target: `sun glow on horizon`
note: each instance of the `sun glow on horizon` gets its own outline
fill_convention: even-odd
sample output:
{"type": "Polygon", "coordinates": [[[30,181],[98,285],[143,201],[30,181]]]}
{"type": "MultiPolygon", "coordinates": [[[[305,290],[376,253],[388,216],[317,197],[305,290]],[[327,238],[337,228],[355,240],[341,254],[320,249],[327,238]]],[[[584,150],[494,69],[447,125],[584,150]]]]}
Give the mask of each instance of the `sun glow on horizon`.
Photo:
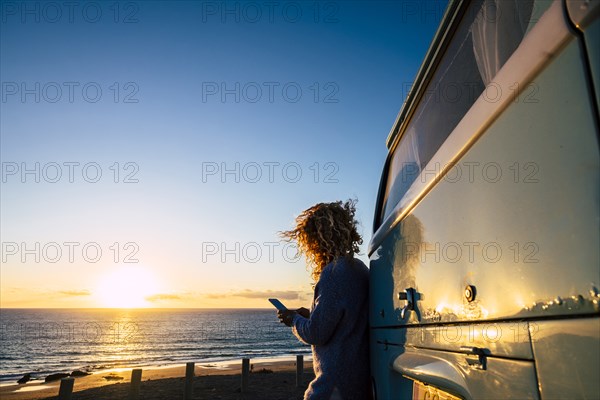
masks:
{"type": "Polygon", "coordinates": [[[117,269],[104,276],[99,282],[95,292],[97,296],[97,300],[101,306],[111,308],[144,308],[153,306],[153,304],[146,300],[147,297],[158,292],[158,286],[157,279],[151,271],[145,268],[136,266],[132,267],[127,266],[117,269]]]}

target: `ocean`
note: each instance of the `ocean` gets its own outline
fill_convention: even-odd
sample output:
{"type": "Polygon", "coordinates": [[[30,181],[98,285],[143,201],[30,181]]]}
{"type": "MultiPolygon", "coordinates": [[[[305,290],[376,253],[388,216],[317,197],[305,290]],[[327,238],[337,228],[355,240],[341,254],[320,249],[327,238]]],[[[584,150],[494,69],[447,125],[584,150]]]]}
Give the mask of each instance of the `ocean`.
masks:
{"type": "Polygon", "coordinates": [[[0,309],[0,381],[13,381],[28,373],[42,379],[48,374],[58,372],[69,372],[79,369],[91,372],[107,369],[140,366],[157,366],[190,362],[205,363],[238,359],[304,354],[310,354],[310,347],[298,341],[289,328],[279,323],[274,309],[0,309]]]}

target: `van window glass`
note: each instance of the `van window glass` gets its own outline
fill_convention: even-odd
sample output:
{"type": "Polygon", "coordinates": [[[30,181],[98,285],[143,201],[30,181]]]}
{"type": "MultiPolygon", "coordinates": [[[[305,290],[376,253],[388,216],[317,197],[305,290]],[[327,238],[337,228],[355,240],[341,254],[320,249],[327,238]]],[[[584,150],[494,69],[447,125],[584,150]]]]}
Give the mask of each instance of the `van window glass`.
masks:
{"type": "MultiPolygon", "coordinates": [[[[533,0],[479,0],[472,3],[466,11],[454,35],[422,96],[400,141],[393,151],[389,165],[382,207],[381,221],[388,216],[405,194],[442,144],[481,94],[487,85],[491,83],[500,69],[519,45],[531,26],[532,16],[537,17],[533,0]]],[[[443,166],[431,166],[426,169],[432,173],[443,166]]]]}

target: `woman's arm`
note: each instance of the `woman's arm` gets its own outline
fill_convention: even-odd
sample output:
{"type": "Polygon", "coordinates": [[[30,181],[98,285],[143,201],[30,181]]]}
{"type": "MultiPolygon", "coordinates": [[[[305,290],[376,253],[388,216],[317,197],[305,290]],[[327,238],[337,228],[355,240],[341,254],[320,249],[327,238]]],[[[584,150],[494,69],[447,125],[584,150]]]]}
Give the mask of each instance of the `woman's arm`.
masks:
{"type": "Polygon", "coordinates": [[[310,311],[306,308],[302,307],[296,310],[296,312],[301,316],[308,319],[309,317],[310,319],[310,311]]]}
{"type": "Polygon", "coordinates": [[[308,344],[315,345],[322,345],[327,343],[335,331],[337,326],[343,315],[343,308],[338,296],[335,281],[330,274],[324,271],[315,289],[317,295],[310,318],[306,318],[296,313],[293,318],[292,323],[292,329],[294,334],[302,341],[308,344]]]}

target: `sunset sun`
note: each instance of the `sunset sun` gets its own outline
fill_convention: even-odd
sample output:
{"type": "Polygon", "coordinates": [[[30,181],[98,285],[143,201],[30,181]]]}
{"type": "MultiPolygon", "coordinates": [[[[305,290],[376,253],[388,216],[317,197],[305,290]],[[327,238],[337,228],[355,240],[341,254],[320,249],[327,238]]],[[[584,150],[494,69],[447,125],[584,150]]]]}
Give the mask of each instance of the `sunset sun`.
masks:
{"type": "Polygon", "coordinates": [[[125,267],[112,271],[101,279],[96,291],[100,305],[104,307],[117,308],[132,308],[147,307],[151,305],[145,298],[157,292],[158,288],[157,281],[151,271],[142,267],[125,267]]]}

